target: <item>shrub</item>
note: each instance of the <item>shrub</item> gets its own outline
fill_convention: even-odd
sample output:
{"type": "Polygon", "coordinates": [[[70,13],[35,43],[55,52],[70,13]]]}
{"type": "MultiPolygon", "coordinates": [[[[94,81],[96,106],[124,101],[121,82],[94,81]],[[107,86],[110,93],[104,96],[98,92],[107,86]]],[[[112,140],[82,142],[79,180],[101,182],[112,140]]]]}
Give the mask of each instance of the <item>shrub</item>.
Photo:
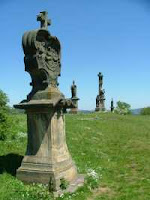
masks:
{"type": "Polygon", "coordinates": [[[18,133],[21,132],[27,132],[25,131],[24,131],[24,127],[20,127],[20,122],[22,119],[21,114],[22,116],[22,112],[18,117],[16,114],[19,113],[18,110],[16,110],[12,108],[11,108],[6,104],[10,101],[9,100],[6,94],[1,90],[0,91],[0,140],[6,140],[7,138],[12,139],[16,139],[18,133]]]}
{"type": "Polygon", "coordinates": [[[9,127],[8,112],[8,108],[7,104],[9,100],[8,99],[7,95],[1,90],[0,91],[0,140],[5,140],[7,136],[7,132],[9,127]]]}
{"type": "Polygon", "coordinates": [[[9,100],[6,94],[1,90],[0,91],[0,108],[7,108],[7,104],[9,101],[9,100]]]}
{"type": "Polygon", "coordinates": [[[6,134],[9,126],[8,123],[9,125],[8,121],[8,118],[6,112],[4,112],[4,111],[0,109],[0,140],[5,140],[7,136],[6,134]]]}
{"type": "Polygon", "coordinates": [[[124,102],[118,101],[117,104],[117,106],[115,110],[115,113],[124,115],[129,114],[132,112],[130,110],[131,106],[129,104],[124,102]]]}
{"type": "Polygon", "coordinates": [[[147,107],[142,109],[140,114],[143,115],[150,115],[150,107],[147,107]]]}

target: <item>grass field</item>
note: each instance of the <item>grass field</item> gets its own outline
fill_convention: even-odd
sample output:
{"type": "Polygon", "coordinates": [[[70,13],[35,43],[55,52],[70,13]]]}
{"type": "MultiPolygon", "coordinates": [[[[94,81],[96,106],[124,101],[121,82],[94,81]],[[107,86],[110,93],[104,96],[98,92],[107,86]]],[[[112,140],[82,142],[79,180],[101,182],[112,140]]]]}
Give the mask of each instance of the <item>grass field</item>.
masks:
{"type": "MultiPolygon", "coordinates": [[[[88,200],[150,200],[150,116],[131,116],[133,115],[124,116],[108,113],[103,114],[95,113],[90,114],[66,115],[66,134],[68,147],[73,159],[75,162],[79,172],[86,175],[86,184],[74,194],[67,194],[57,199],[88,200]]],[[[23,155],[24,155],[26,147],[26,119],[25,115],[18,115],[17,118],[16,128],[18,129],[18,134],[16,138],[12,139],[8,139],[4,142],[0,141],[0,200],[48,200],[48,199],[52,200],[53,198],[48,191],[48,187],[40,184],[25,185],[20,181],[15,178],[16,169],[20,164],[23,155]]]]}

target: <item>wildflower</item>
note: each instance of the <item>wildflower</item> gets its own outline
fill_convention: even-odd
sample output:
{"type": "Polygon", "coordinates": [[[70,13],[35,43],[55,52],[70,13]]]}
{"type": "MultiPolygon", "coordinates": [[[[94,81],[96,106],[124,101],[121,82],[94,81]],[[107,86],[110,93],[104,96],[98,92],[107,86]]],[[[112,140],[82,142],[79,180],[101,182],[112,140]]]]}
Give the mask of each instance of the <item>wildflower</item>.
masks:
{"type": "Polygon", "coordinates": [[[88,169],[87,174],[89,176],[93,178],[94,179],[99,179],[99,175],[97,174],[95,170],[91,169],[88,169]]]}

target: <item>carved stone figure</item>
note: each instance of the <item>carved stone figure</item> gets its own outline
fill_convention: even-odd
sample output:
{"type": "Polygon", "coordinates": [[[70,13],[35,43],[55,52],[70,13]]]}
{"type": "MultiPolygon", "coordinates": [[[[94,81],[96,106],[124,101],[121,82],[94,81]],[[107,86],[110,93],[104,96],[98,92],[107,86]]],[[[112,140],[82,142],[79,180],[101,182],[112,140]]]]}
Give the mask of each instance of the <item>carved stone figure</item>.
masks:
{"type": "Polygon", "coordinates": [[[75,81],[73,81],[73,83],[71,87],[71,91],[72,97],[71,98],[74,103],[75,107],[76,108],[71,108],[70,113],[75,114],[79,113],[78,112],[78,104],[79,98],[77,96],[77,87],[75,83],[75,81]]]}
{"type": "Polygon", "coordinates": [[[66,99],[62,93],[58,90],[58,76],[60,76],[61,68],[60,58],[61,52],[61,48],[59,40],[51,35],[47,28],[50,23],[47,16],[47,12],[43,11],[37,16],[37,20],[41,22],[41,27],[40,29],[27,32],[23,35],[22,43],[24,52],[24,57],[25,69],[31,76],[32,81],[31,83],[32,89],[26,100],[24,100],[19,104],[13,106],[16,108],[25,109],[27,116],[27,123],[28,141],[26,154],[22,162],[21,166],[17,171],[17,178],[28,183],[36,182],[50,185],[53,192],[57,192],[58,195],[64,192],[61,189],[61,180],[65,179],[69,184],[67,190],[68,192],[76,189],[79,185],[83,185],[84,179],[82,175],[78,175],[76,167],[71,157],[66,143],[64,110],[68,108],[76,108],[76,106],[72,99],[66,99]]]}
{"type": "Polygon", "coordinates": [[[111,101],[111,112],[114,112],[114,103],[112,98],[111,101]]]}
{"type": "Polygon", "coordinates": [[[71,87],[72,98],[77,97],[77,86],[75,85],[75,81],[73,81],[73,83],[71,87]]]}
{"type": "Polygon", "coordinates": [[[104,106],[105,102],[105,91],[106,90],[102,89],[103,81],[103,77],[102,73],[99,72],[98,76],[99,78],[99,93],[96,98],[96,107],[95,111],[105,111],[105,104],[104,106]]]}

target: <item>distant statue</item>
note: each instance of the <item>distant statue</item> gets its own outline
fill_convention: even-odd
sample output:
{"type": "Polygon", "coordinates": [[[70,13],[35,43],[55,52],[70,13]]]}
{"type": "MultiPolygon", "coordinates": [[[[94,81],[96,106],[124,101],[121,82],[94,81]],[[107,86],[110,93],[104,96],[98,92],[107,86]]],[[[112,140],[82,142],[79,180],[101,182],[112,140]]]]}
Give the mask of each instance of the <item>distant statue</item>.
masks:
{"type": "Polygon", "coordinates": [[[98,95],[96,97],[96,107],[95,111],[105,111],[105,91],[106,90],[102,89],[103,83],[103,75],[100,71],[98,75],[99,81],[99,88],[98,95]]]}
{"type": "Polygon", "coordinates": [[[75,81],[73,81],[73,83],[71,87],[72,98],[78,97],[77,96],[77,86],[75,85],[75,81]]]}
{"type": "Polygon", "coordinates": [[[112,98],[111,100],[111,112],[115,111],[114,110],[114,103],[112,98]]]}

